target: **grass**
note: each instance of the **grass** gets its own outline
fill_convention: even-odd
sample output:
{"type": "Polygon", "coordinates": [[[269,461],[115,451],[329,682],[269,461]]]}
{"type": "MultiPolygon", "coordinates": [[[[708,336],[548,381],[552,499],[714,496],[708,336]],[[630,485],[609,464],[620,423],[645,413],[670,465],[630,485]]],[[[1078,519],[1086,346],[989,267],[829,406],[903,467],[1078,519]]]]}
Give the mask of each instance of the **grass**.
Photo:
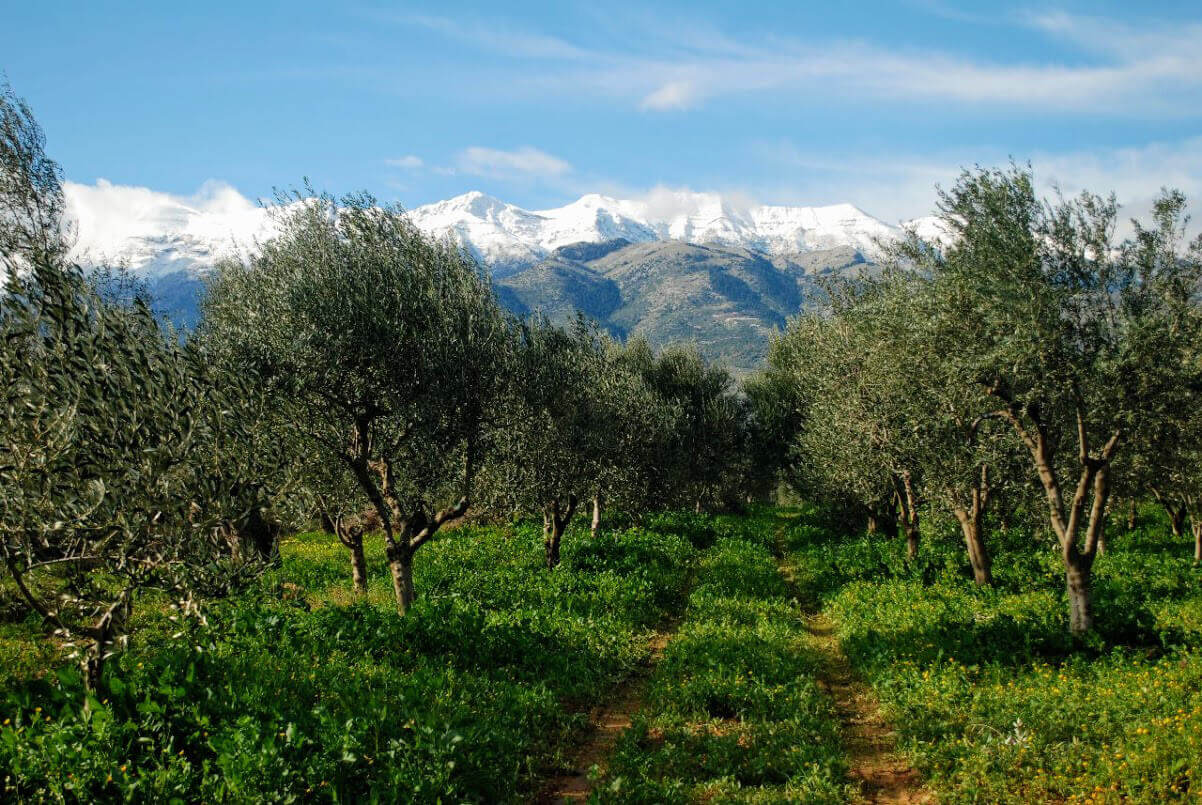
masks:
{"type": "Polygon", "coordinates": [[[816,511],[802,512],[787,536],[802,588],[839,623],[839,639],[855,667],[872,683],[905,748],[945,802],[1118,801],[1154,802],[1198,796],[1202,786],[1202,643],[1198,570],[1191,565],[1188,546],[1167,540],[1162,522],[1128,533],[1114,529],[1108,552],[1096,564],[1097,633],[1077,641],[1068,636],[1063,579],[1055,551],[1024,534],[994,532],[996,588],[979,590],[972,584],[961,544],[949,533],[927,533],[918,562],[907,566],[899,540],[839,536],[823,528],[816,511]]]}
{"type": "Polygon", "coordinates": [[[808,650],[800,613],[779,572],[773,551],[775,524],[769,515],[746,521],[725,521],[726,533],[701,557],[698,577],[681,624],[654,673],[645,708],[622,737],[606,774],[593,795],[596,801],[658,803],[708,801],[770,802],[843,802],[849,794],[845,763],[832,703],[819,689],[814,677],[815,659],[808,650]]]}
{"type": "Polygon", "coordinates": [[[60,650],[0,591],[0,800],[25,801],[401,801],[516,802],[529,800],[548,777],[568,768],[589,708],[610,698],[616,684],[645,662],[650,632],[675,617],[680,624],[649,681],[644,707],[621,738],[592,796],[599,802],[843,802],[854,798],[833,705],[814,680],[819,659],[800,619],[803,610],[824,610],[854,668],[873,688],[905,751],[943,802],[1150,801],[1197,798],[1202,787],[1202,572],[1191,564],[1189,545],[1167,538],[1167,526],[1147,513],[1139,530],[1114,529],[1096,569],[1097,631],[1084,640],[1069,637],[1062,574],[1054,549],[1029,533],[993,531],[995,588],[975,587],[956,533],[930,518],[917,562],[906,562],[902,540],[839,533],[814,506],[791,510],[758,510],[746,518],[664,514],[592,539],[570,531],[559,570],[543,570],[541,535],[532,525],[459,528],[422,550],[416,565],[420,599],[406,619],[396,617],[380,544],[369,546],[370,590],[362,599],[351,593],[346,552],[330,537],[309,533],[285,541],[282,566],[237,595],[206,606],[207,624],[176,624],[151,607],[131,645],[108,665],[106,698],[83,709],[79,676],[60,650]],[[791,588],[777,570],[783,557],[794,575],[791,588]]]}
{"type": "MultiPolygon", "coordinates": [[[[53,800],[215,801],[521,801],[544,772],[557,767],[585,709],[644,657],[648,629],[682,606],[695,549],[666,518],[653,529],[630,529],[592,541],[580,534],[569,535],[562,568],[551,574],[540,568],[541,535],[532,528],[462,528],[424,549],[417,562],[418,604],[404,620],[396,617],[379,545],[372,545],[370,593],[360,602],[349,592],[349,564],[344,550],[329,536],[306,533],[283,544],[283,565],[248,592],[210,606],[204,628],[151,623],[106,672],[110,695],[84,713],[78,676],[69,666],[47,673],[46,642],[30,638],[31,623],[7,624],[0,639],[9,652],[0,699],[0,789],[6,799],[53,800]]],[[[681,531],[695,527],[687,516],[681,531]]]]}

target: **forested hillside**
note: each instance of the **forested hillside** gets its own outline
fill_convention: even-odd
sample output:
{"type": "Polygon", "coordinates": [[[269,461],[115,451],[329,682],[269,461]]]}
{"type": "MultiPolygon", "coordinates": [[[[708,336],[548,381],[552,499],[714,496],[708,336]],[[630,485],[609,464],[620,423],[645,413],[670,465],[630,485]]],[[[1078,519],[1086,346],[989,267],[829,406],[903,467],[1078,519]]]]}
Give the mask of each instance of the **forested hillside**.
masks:
{"type": "Polygon", "coordinates": [[[788,318],[823,304],[823,280],[853,277],[869,266],[857,251],[845,247],[782,258],[733,247],[664,241],[635,244],[613,241],[601,244],[584,244],[560,248],[552,257],[498,281],[499,299],[511,310],[523,315],[539,310],[558,323],[565,323],[581,311],[618,338],[643,337],[656,349],[678,342],[695,343],[706,360],[724,363],[741,376],[761,367],[772,336],[783,329],[788,318]]]}

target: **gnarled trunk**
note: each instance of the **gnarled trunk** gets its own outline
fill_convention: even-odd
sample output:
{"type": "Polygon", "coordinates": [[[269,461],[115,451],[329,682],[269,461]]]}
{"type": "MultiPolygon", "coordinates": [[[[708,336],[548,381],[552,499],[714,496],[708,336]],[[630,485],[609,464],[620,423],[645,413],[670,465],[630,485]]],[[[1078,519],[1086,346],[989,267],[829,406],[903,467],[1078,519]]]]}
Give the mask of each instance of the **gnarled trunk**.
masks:
{"type": "Polygon", "coordinates": [[[1092,573],[1092,563],[1075,552],[1073,556],[1065,556],[1067,596],[1069,601],[1070,631],[1076,634],[1082,634],[1093,629],[1092,573]]]}
{"type": "Polygon", "coordinates": [[[554,569],[560,562],[560,547],[563,534],[576,509],[577,499],[574,495],[570,495],[566,506],[561,504],[558,499],[551,502],[544,509],[544,544],[547,569],[554,569]]]}
{"type": "Polygon", "coordinates": [[[984,541],[983,530],[983,510],[974,506],[975,510],[959,508],[954,509],[955,516],[960,524],[975,582],[981,586],[992,585],[991,558],[984,541]]]}
{"type": "Polygon", "coordinates": [[[907,560],[912,561],[916,559],[919,545],[919,529],[917,521],[917,514],[912,518],[906,518],[903,522],[903,527],[906,535],[907,551],[907,560]]]}
{"type": "Polygon", "coordinates": [[[1053,451],[1046,427],[1035,406],[1020,408],[1011,400],[1001,413],[1013,426],[1029,452],[1047,499],[1050,523],[1061,547],[1066,573],[1071,633],[1082,634],[1093,628],[1092,595],[1092,567],[1103,535],[1110,490],[1109,475],[1111,463],[1118,451],[1123,432],[1121,428],[1115,429],[1100,450],[1095,453],[1091,448],[1086,419],[1084,402],[1078,397],[1076,404],[1077,442],[1080,469],[1072,499],[1066,505],[1053,458],[1053,451]]]}
{"type": "Polygon", "coordinates": [[[918,501],[915,493],[912,478],[909,472],[904,472],[894,478],[897,488],[897,498],[901,512],[901,522],[907,545],[907,559],[912,562],[917,556],[920,534],[919,525],[918,501]]]}
{"type": "Polygon", "coordinates": [[[601,492],[598,491],[593,497],[592,506],[592,517],[590,527],[590,532],[593,539],[598,538],[601,520],[601,511],[603,499],[601,492]]]}
{"type": "Polygon", "coordinates": [[[987,509],[992,498],[992,490],[989,480],[989,468],[987,464],[981,464],[969,494],[969,506],[964,506],[962,492],[946,490],[954,514],[961,527],[968,556],[976,584],[981,585],[992,585],[991,558],[984,540],[984,520],[987,509]]]}
{"type": "Polygon", "coordinates": [[[398,613],[402,616],[406,614],[416,598],[413,576],[413,549],[399,543],[394,542],[386,547],[386,552],[389,568],[392,578],[398,613]]]}
{"type": "MultiPolygon", "coordinates": [[[[97,620],[88,631],[91,641],[81,661],[85,694],[96,696],[102,692],[104,665],[118,636],[122,634],[131,613],[133,590],[126,588],[120,595],[97,620]]],[[[90,709],[85,695],[85,710],[90,709]]]]}
{"type": "Polygon", "coordinates": [[[379,524],[378,516],[373,509],[346,520],[341,516],[331,517],[324,509],[321,513],[322,526],[326,531],[335,535],[341,544],[349,550],[351,563],[353,590],[358,594],[365,594],[367,590],[367,568],[364,550],[363,537],[368,528],[379,524]]]}
{"type": "Polygon", "coordinates": [[[1186,510],[1184,506],[1177,506],[1170,504],[1165,504],[1165,508],[1170,517],[1170,523],[1173,536],[1179,538],[1183,536],[1186,522],[1186,510]]]}
{"type": "Polygon", "coordinates": [[[367,570],[362,533],[351,536],[348,548],[350,552],[353,588],[357,594],[367,594],[367,570]]]}

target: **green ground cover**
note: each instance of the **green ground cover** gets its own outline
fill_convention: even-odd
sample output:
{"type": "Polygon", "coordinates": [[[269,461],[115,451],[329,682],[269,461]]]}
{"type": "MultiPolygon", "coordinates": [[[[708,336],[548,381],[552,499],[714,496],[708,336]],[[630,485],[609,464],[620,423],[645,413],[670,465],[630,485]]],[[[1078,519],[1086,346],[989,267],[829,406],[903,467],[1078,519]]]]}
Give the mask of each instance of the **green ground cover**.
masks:
{"type": "Polygon", "coordinates": [[[801,510],[786,537],[803,593],[838,622],[839,638],[854,666],[872,683],[905,748],[941,798],[948,802],[1123,801],[1152,802],[1199,796],[1202,784],[1202,572],[1190,563],[1190,545],[1167,538],[1168,528],[1149,514],[1143,527],[1132,531],[1114,527],[1107,552],[1097,565],[1098,633],[1083,641],[1069,638],[1060,561],[1049,544],[1037,544],[1030,533],[991,533],[996,588],[980,590],[973,585],[962,545],[949,533],[929,533],[915,564],[906,564],[901,541],[862,536],[842,537],[824,525],[818,510],[801,510]]]}
{"type": "Polygon", "coordinates": [[[418,564],[419,605],[404,619],[397,618],[379,545],[369,557],[373,573],[367,601],[353,601],[346,553],[331,536],[306,533],[283,544],[283,565],[249,591],[207,608],[207,628],[150,623],[107,671],[108,698],[83,711],[81,681],[68,663],[55,674],[34,620],[3,625],[0,644],[6,651],[0,699],[0,798],[60,801],[113,800],[178,801],[521,801],[544,773],[560,765],[586,709],[645,657],[647,631],[682,606],[696,548],[681,534],[705,538],[692,516],[659,518],[648,528],[631,528],[591,541],[583,534],[569,535],[562,568],[550,574],[542,568],[541,534],[532,527],[459,529],[427,548],[418,564]]]}
{"type": "Polygon", "coordinates": [[[590,540],[583,532],[568,534],[561,569],[543,570],[541,534],[531,526],[461,528],[425,550],[418,564],[419,604],[405,619],[397,619],[379,545],[372,545],[370,591],[363,601],[351,594],[345,550],[327,535],[304,534],[285,542],[283,564],[244,592],[206,608],[208,625],[180,625],[153,614],[107,672],[108,695],[85,710],[74,667],[7,604],[0,612],[0,798],[39,801],[525,801],[547,777],[569,767],[588,711],[646,660],[650,632],[675,617],[679,625],[649,681],[644,707],[620,741],[592,796],[599,802],[841,802],[853,799],[833,705],[814,680],[820,660],[807,640],[802,612],[821,609],[837,624],[839,641],[858,672],[872,685],[905,750],[942,801],[1014,802],[1080,800],[1153,802],[1198,796],[1202,771],[1202,586],[1186,545],[1149,514],[1137,530],[1114,529],[1097,569],[1098,631],[1086,640],[1069,637],[1058,557],[1029,533],[993,532],[995,588],[973,586],[962,547],[952,533],[928,528],[917,562],[906,563],[902,540],[839,533],[813,507],[716,518],[667,514],[590,540]],[[790,589],[777,568],[782,550],[797,585],[790,589]]]}
{"type": "Polygon", "coordinates": [[[767,802],[844,802],[850,793],[832,701],[817,686],[814,674],[817,660],[809,651],[800,611],[779,571],[774,551],[777,522],[771,512],[747,519],[718,518],[719,541],[700,558],[698,575],[682,621],[654,672],[645,708],[622,737],[606,774],[593,795],[596,801],[656,803],[710,801],[767,802]]]}

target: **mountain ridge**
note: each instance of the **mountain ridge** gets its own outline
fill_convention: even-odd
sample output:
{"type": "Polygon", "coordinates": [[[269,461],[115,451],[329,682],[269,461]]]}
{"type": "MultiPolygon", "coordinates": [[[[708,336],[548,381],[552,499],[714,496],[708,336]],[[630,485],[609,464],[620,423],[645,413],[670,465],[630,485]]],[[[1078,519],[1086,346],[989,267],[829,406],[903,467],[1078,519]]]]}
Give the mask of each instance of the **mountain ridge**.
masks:
{"type": "MultiPolygon", "coordinates": [[[[887,224],[849,203],[820,206],[743,205],[715,193],[659,190],[635,201],[589,193],[560,207],[529,211],[476,190],[406,211],[417,227],[435,237],[452,239],[498,276],[533,265],[563,246],[623,239],[633,243],[672,240],[747,248],[775,256],[851,246],[870,259],[879,256],[880,243],[902,236],[906,227],[916,227],[926,235],[933,231],[930,217],[895,225],[887,224]]],[[[272,236],[272,222],[267,210],[227,185],[209,183],[194,197],[182,197],[138,187],[120,186],[101,180],[94,185],[65,183],[69,215],[77,229],[76,256],[84,262],[122,264],[141,276],[154,276],[183,271],[202,273],[224,255],[249,253],[257,242],[272,236]]]]}
{"type": "MultiPolygon", "coordinates": [[[[809,207],[742,205],[716,194],[658,190],[642,200],[623,200],[591,193],[560,207],[529,211],[476,191],[407,211],[416,226],[433,237],[450,238],[488,268],[500,303],[520,316],[539,311],[562,323],[582,312],[617,337],[644,336],[656,347],[680,340],[695,342],[708,359],[724,362],[740,375],[752,371],[762,362],[773,332],[822,296],[821,277],[852,274],[872,265],[888,242],[904,235],[904,227],[886,224],[850,204],[809,207]]],[[[274,233],[270,213],[227,186],[212,184],[191,199],[101,182],[93,186],[65,184],[68,205],[79,232],[75,255],[83,263],[122,265],[144,280],[162,315],[185,328],[196,324],[204,274],[225,255],[247,256],[274,233]]],[[[909,222],[928,238],[942,234],[927,218],[909,222]]]]}

